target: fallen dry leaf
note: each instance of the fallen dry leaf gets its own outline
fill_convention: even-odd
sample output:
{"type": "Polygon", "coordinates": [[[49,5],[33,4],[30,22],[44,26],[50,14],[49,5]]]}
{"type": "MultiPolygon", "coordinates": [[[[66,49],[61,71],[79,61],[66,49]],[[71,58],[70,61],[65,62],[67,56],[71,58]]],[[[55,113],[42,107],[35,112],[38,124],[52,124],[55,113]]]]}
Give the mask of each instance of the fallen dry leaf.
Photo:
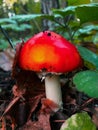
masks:
{"type": "Polygon", "coordinates": [[[6,51],[0,52],[0,68],[1,68],[6,71],[12,70],[12,66],[14,58],[15,52],[13,49],[7,48],[9,49],[4,50],[6,51]]]}

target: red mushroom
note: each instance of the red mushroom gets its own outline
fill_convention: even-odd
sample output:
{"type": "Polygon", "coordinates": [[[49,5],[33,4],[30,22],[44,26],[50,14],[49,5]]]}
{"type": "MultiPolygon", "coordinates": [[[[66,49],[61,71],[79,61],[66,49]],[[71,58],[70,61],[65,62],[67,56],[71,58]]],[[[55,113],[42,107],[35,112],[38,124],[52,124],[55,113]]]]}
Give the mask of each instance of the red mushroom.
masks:
{"type": "Polygon", "coordinates": [[[82,62],[81,58],[75,46],[69,42],[64,38],[58,34],[55,33],[50,31],[44,31],[46,32],[41,32],[37,34],[31,38],[25,43],[21,49],[19,57],[19,65],[22,69],[34,71],[39,72],[43,75],[41,76],[45,76],[45,82],[46,98],[50,99],[51,100],[58,105],[58,108],[55,110],[53,111],[56,111],[61,108],[62,108],[62,97],[60,83],[59,78],[59,74],[72,71],[73,70],[74,70],[80,66],[82,62]],[[52,76],[49,75],[51,72],[52,76]]]}

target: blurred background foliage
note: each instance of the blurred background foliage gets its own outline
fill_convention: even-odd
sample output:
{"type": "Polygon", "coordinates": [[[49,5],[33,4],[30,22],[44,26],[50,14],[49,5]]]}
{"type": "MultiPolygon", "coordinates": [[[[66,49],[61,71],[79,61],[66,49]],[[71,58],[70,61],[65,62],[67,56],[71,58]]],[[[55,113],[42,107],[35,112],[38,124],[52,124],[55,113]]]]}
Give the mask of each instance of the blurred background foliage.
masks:
{"type": "MultiPolygon", "coordinates": [[[[81,43],[85,46],[89,45],[88,44],[92,46],[92,43],[94,43],[94,46],[98,47],[98,36],[97,38],[98,32],[98,0],[71,0],[46,0],[48,1],[42,0],[0,0],[0,25],[6,31],[8,35],[12,40],[14,45],[18,42],[19,42],[23,39],[25,40],[34,35],[34,34],[47,29],[55,31],[60,34],[64,36],[69,40],[70,40],[74,43],[78,43],[79,44],[81,43]]],[[[4,36],[0,30],[0,37],[1,35],[0,42],[0,48],[3,48],[8,47],[7,41],[6,41],[4,36]]]]}
{"type": "MultiPolygon", "coordinates": [[[[8,35],[12,40],[14,45],[18,42],[22,41],[21,40],[21,39],[25,39],[24,40],[28,38],[33,35],[33,34],[39,32],[40,30],[38,29],[42,26],[41,25],[40,19],[37,21],[33,19],[32,21],[31,19],[27,21],[26,20],[25,18],[24,21],[20,22],[16,20],[18,19],[13,19],[11,18],[17,16],[15,15],[26,14],[24,15],[33,14],[37,14],[41,12],[41,9],[40,2],[36,0],[35,1],[33,0],[0,0],[0,24],[5,31],[6,31],[8,35]]],[[[1,39],[0,37],[0,48],[3,48],[8,47],[8,44],[4,36],[0,30],[1,39]]]]}

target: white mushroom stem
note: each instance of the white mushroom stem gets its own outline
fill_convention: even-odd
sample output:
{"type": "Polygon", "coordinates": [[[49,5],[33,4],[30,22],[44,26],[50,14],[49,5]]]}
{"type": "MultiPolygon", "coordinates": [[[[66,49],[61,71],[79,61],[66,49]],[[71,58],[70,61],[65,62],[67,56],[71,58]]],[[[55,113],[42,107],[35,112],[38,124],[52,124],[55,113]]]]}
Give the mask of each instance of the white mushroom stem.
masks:
{"type": "Polygon", "coordinates": [[[62,109],[62,99],[61,88],[59,76],[55,75],[51,75],[53,76],[46,76],[45,80],[45,84],[46,98],[49,99],[58,105],[58,109],[57,107],[54,111],[59,111],[57,110],[62,109]]]}

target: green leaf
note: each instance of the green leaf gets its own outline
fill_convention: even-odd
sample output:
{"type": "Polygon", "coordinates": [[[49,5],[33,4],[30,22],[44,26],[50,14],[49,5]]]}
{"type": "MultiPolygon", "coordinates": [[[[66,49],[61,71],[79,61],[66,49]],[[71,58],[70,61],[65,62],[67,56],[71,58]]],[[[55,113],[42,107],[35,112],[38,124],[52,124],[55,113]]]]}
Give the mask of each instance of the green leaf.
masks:
{"type": "Polygon", "coordinates": [[[8,23],[12,24],[16,24],[16,21],[9,18],[0,18],[0,23],[1,25],[7,23],[8,25],[8,23]]]}
{"type": "Polygon", "coordinates": [[[73,78],[73,82],[78,90],[85,93],[86,94],[91,97],[98,98],[98,73],[96,71],[92,71],[88,70],[87,71],[83,71],[76,74],[73,78]]]}
{"type": "Polygon", "coordinates": [[[31,29],[33,27],[31,25],[27,24],[20,24],[22,25],[14,24],[5,24],[7,25],[3,25],[1,26],[5,29],[10,29],[16,31],[25,31],[27,29],[31,29]]]}
{"type": "Polygon", "coordinates": [[[41,14],[27,14],[29,15],[23,14],[25,15],[21,14],[23,15],[16,15],[12,17],[13,20],[17,20],[19,22],[26,22],[34,19],[43,18],[47,18],[51,20],[55,17],[54,16],[41,14]]]}
{"type": "Polygon", "coordinates": [[[89,115],[85,112],[80,112],[82,113],[77,113],[73,115],[68,119],[64,122],[60,129],[61,130],[96,130],[96,128],[89,115]]]}
{"type": "Polygon", "coordinates": [[[63,16],[65,19],[66,16],[72,14],[70,15],[74,14],[75,10],[76,7],[74,6],[69,6],[63,9],[53,9],[53,13],[56,14],[63,16]]]}
{"type": "Polygon", "coordinates": [[[88,25],[78,29],[76,33],[78,33],[78,35],[81,34],[79,35],[84,34],[90,34],[92,30],[93,31],[98,31],[98,25],[96,25],[90,24],[92,25],[88,25]]]}
{"type": "Polygon", "coordinates": [[[57,15],[62,16],[64,18],[69,15],[73,15],[77,17],[73,17],[75,18],[81,21],[79,22],[82,24],[87,22],[91,22],[98,21],[98,3],[91,3],[89,4],[85,4],[74,6],[69,6],[63,9],[53,9],[54,16],[55,14],[59,14],[57,15]]]}
{"type": "Polygon", "coordinates": [[[86,4],[90,3],[90,0],[66,0],[68,1],[68,5],[77,5],[86,4]]]}
{"type": "Polygon", "coordinates": [[[17,20],[19,22],[29,21],[33,19],[37,18],[41,16],[41,14],[31,14],[25,15],[27,14],[23,14],[21,15],[16,15],[10,18],[14,19],[12,20],[17,20]]]}
{"type": "Polygon", "coordinates": [[[98,70],[98,55],[95,54],[95,53],[89,50],[87,48],[81,46],[77,46],[79,52],[84,61],[84,63],[88,63],[93,66],[92,67],[87,66],[88,64],[85,64],[86,67],[88,67],[89,69],[94,69],[94,68],[98,70]],[[93,67],[93,68],[92,68],[93,67]]]}
{"type": "Polygon", "coordinates": [[[80,23],[83,24],[81,23],[91,22],[98,21],[98,4],[93,3],[91,4],[86,4],[78,6],[77,5],[76,11],[77,12],[75,12],[78,19],[80,19],[80,23]]]}

